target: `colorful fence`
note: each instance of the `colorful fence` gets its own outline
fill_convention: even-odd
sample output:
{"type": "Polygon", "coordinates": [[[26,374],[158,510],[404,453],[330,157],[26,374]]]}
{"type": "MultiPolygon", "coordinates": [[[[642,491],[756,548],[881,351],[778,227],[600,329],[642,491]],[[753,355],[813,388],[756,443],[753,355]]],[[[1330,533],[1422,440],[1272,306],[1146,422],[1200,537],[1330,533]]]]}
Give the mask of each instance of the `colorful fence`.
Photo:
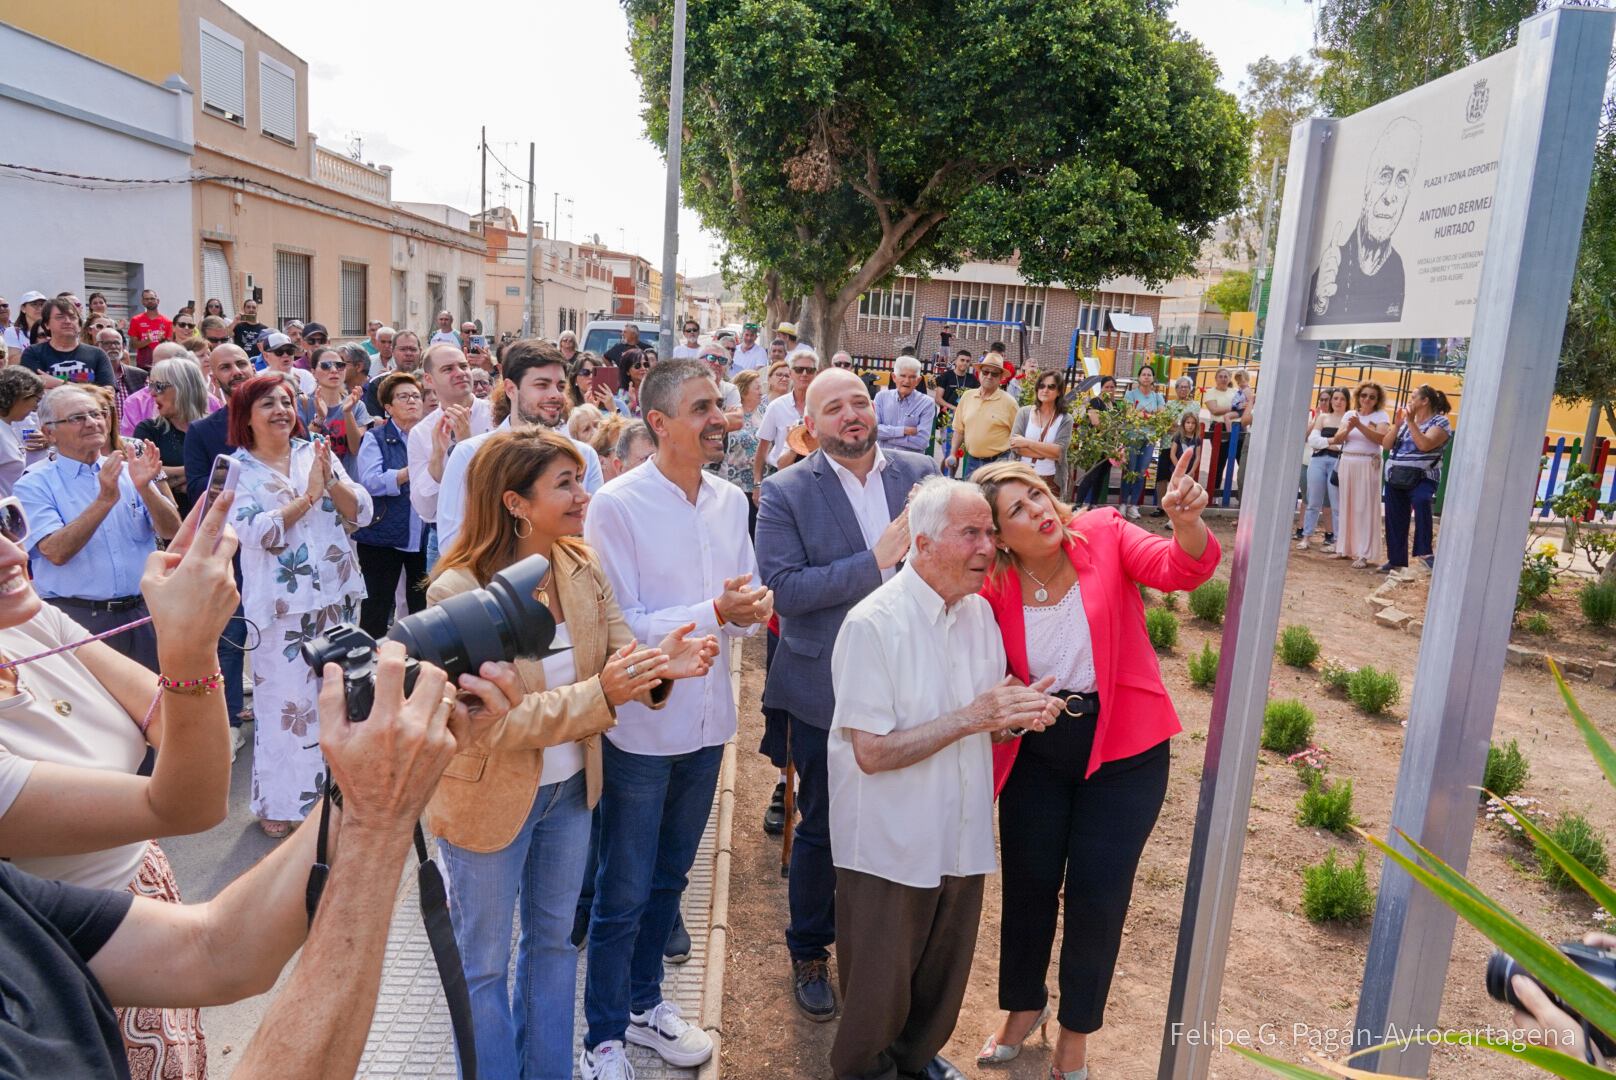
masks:
{"type": "MultiPolygon", "coordinates": [[[[1542,458],[1536,484],[1532,517],[1537,520],[1553,520],[1552,502],[1564,489],[1575,463],[1581,461],[1583,446],[1580,436],[1568,442],[1563,436],[1552,440],[1545,438],[1542,458]]],[[[1616,463],[1613,458],[1610,440],[1601,437],[1596,440],[1592,470],[1600,476],[1599,503],[1616,503],[1616,463]]],[[[1616,512],[1595,512],[1586,516],[1584,520],[1608,523],[1616,521],[1616,512]]]]}

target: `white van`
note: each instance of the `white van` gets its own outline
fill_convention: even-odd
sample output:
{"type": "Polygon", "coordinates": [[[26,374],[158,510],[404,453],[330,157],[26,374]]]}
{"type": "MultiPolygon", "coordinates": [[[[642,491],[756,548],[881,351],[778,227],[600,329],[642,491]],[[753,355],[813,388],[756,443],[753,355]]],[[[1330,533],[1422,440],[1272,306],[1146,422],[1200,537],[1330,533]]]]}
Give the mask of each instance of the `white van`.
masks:
{"type": "Polygon", "coordinates": [[[607,351],[623,339],[623,327],[632,324],[638,327],[640,344],[656,351],[659,359],[667,358],[660,346],[660,327],[657,319],[647,318],[643,319],[601,319],[588,321],[579,345],[580,350],[603,358],[607,351]]]}

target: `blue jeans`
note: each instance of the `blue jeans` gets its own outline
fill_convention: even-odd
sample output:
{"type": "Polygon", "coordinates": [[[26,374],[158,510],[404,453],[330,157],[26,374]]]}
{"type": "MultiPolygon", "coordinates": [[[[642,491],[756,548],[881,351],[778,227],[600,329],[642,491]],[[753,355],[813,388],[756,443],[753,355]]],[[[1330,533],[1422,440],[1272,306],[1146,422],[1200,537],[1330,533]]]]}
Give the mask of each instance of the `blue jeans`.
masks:
{"type": "Polygon", "coordinates": [[[569,939],[583,874],[591,824],[583,772],[566,780],[539,787],[523,828],[508,847],[489,853],[471,852],[440,839],[440,855],[446,871],[452,920],[470,993],[479,1075],[524,1080],[570,1080],[573,1073],[574,1019],[578,954],[569,939]],[[507,991],[513,915],[519,910],[521,923],[514,989],[507,991]]]}
{"type": "Polygon", "coordinates": [[[829,732],[793,717],[790,722],[790,751],[799,781],[796,805],[802,817],[795,827],[788,884],[790,921],[785,935],[792,961],[827,958],[829,946],[835,942],[835,910],[836,872],[832,857],[828,810],[829,806],[827,757],[829,732]]]}
{"type": "Polygon", "coordinates": [[[439,558],[438,536],[435,523],[426,523],[423,527],[426,534],[425,563],[426,573],[430,574],[439,558]]]}
{"type": "Polygon", "coordinates": [[[238,727],[243,723],[239,716],[244,707],[244,651],[247,635],[247,628],[242,607],[238,604],[235,614],[227,624],[217,649],[220,672],[223,678],[229,723],[233,727],[238,727]]]}
{"type": "Polygon", "coordinates": [[[1243,441],[1243,425],[1230,425],[1228,438],[1225,444],[1223,460],[1220,464],[1220,476],[1215,479],[1215,488],[1211,494],[1215,497],[1220,495],[1226,504],[1228,496],[1235,493],[1235,484],[1237,461],[1243,441]]]}
{"type": "Polygon", "coordinates": [[[602,824],[595,898],[590,928],[585,998],[586,1048],[624,1039],[630,1013],[650,1010],[662,1001],[663,953],[713,802],[723,747],[708,747],[686,754],[670,756],[639,755],[622,750],[603,738],[604,784],[600,805],[602,824]]]}
{"type": "Polygon", "coordinates": [[[1150,445],[1143,446],[1130,446],[1127,457],[1125,474],[1120,487],[1119,498],[1119,506],[1137,505],[1142,503],[1145,486],[1145,474],[1155,455],[1154,447],[1150,445]],[[1132,478],[1127,478],[1129,473],[1133,474],[1132,478]]]}
{"type": "Polygon", "coordinates": [[[1409,520],[1412,511],[1414,528],[1412,552],[1415,558],[1433,556],[1433,502],[1437,486],[1436,481],[1425,477],[1413,489],[1398,489],[1388,484],[1384,484],[1385,525],[1387,548],[1387,563],[1394,567],[1403,568],[1409,565],[1409,520]]]}
{"type": "Polygon", "coordinates": [[[1315,453],[1309,460],[1306,477],[1306,507],[1302,528],[1303,539],[1311,537],[1324,507],[1328,503],[1332,510],[1332,529],[1339,529],[1339,488],[1330,482],[1338,470],[1339,457],[1315,453]]]}
{"type": "Polygon", "coordinates": [[[977,458],[967,452],[964,457],[964,476],[968,480],[973,472],[981,466],[1010,459],[1010,455],[1007,451],[998,455],[984,458],[977,458]]]}

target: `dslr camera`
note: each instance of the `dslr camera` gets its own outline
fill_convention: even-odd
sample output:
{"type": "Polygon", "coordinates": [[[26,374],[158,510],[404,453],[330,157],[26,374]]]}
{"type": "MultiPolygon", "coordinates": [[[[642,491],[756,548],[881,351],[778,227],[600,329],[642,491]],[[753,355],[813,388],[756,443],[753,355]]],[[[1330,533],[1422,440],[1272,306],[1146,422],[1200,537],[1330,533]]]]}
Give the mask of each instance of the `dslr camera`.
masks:
{"type": "MultiPolygon", "coordinates": [[[[1560,943],[1559,950],[1581,969],[1602,983],[1608,992],[1616,995],[1616,952],[1573,941],[1560,943]]],[[[1486,990],[1491,997],[1519,1009],[1524,1009],[1511,984],[1512,976],[1521,974],[1538,981],[1512,957],[1496,950],[1489,959],[1486,971],[1486,990]]],[[[1594,1027],[1545,986],[1546,997],[1582,1027],[1590,1042],[1606,1058],[1616,1057],[1616,1035],[1594,1027]]]]}
{"type": "MultiPolygon", "coordinates": [[[[537,659],[549,655],[557,626],[547,606],[538,596],[539,585],[550,568],[547,559],[534,554],[494,575],[488,586],[451,597],[446,601],[398,620],[387,636],[406,646],[405,694],[412,692],[422,660],[444,669],[453,684],[461,674],[476,673],[484,662],[528,658],[537,659]]],[[[318,677],[328,662],[342,668],[349,722],[364,721],[373,705],[377,641],[357,626],[344,623],[302,645],[300,653],[318,677]]]]}

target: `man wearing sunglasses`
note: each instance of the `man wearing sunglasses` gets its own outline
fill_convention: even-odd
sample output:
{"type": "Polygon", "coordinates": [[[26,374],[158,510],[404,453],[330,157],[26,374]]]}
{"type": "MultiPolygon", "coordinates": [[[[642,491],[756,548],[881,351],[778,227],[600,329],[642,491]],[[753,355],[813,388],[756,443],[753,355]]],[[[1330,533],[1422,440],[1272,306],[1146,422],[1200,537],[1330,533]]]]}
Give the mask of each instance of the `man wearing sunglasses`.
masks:
{"type": "Polygon", "coordinates": [[[719,386],[721,407],[725,414],[729,431],[739,430],[743,425],[744,419],[741,409],[741,397],[739,389],[729,379],[729,356],[716,341],[709,339],[698,348],[696,357],[708,366],[719,386]]]}
{"type": "MultiPolygon", "coordinates": [[[[78,387],[59,387],[43,395],[38,414],[58,456],[20,478],[14,490],[32,527],[27,543],[36,592],[95,635],[144,618],[147,613],[139,586],[147,555],[156,550],[156,538],[172,539],[181,524],[175,505],[166,493],[159,453],[152,443],[126,443],[122,451],[103,457],[108,423],[97,397],[78,387]]],[[[106,639],[109,647],[157,671],[156,637],[148,624],[106,639]]]]}
{"type": "MultiPolygon", "coordinates": [[[[297,379],[300,394],[311,395],[315,392],[315,379],[309,370],[293,366],[298,354],[296,347],[287,336],[278,332],[270,332],[260,341],[263,347],[262,354],[266,371],[286,373],[297,379]]],[[[325,339],[323,328],[315,324],[310,324],[322,331],[319,336],[321,345],[325,339]]]]}
{"type": "Polygon", "coordinates": [[[700,327],[693,319],[685,322],[682,328],[683,341],[674,347],[670,356],[674,359],[685,359],[700,358],[704,347],[699,343],[700,327]]]}
{"type": "Polygon", "coordinates": [[[786,445],[786,435],[793,428],[804,423],[807,389],[818,371],[818,356],[811,350],[802,350],[790,357],[791,393],[778,396],[769,402],[758,430],[759,443],[754,462],[754,500],[763,481],[766,466],[779,469],[797,461],[797,455],[786,445]]]}

